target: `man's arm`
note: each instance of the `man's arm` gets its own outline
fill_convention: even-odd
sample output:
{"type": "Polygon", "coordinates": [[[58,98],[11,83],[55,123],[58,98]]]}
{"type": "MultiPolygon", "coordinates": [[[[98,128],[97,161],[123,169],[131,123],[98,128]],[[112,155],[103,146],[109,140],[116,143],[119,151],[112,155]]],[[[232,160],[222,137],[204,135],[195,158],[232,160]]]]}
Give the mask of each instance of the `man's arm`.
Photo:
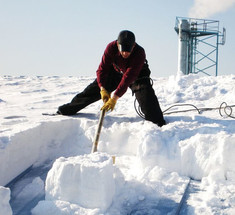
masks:
{"type": "Polygon", "coordinates": [[[114,54],[115,50],[114,50],[116,45],[116,41],[112,41],[114,42],[109,43],[106,48],[102,57],[101,63],[100,63],[98,68],[96,72],[97,77],[97,81],[100,88],[103,87],[105,88],[106,86],[106,81],[108,77],[109,70],[113,62],[114,54]]]}

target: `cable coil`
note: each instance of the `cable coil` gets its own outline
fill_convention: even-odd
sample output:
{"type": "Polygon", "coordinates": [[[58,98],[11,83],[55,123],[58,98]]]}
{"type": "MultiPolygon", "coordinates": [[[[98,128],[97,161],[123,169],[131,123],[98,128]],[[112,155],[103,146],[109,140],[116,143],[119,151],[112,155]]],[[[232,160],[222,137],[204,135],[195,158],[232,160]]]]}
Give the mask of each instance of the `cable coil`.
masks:
{"type": "MultiPolygon", "coordinates": [[[[233,116],[233,107],[235,107],[235,105],[229,105],[225,102],[222,102],[220,106],[221,107],[215,108],[199,108],[192,104],[176,104],[171,106],[165,110],[163,111],[163,115],[169,115],[175,113],[180,113],[184,112],[195,111],[195,110],[200,114],[204,111],[219,110],[219,113],[221,117],[229,117],[235,119],[235,116],[233,116]],[[171,109],[175,107],[181,107],[183,106],[190,106],[194,108],[190,109],[184,110],[179,110],[168,112],[171,109]]],[[[136,101],[138,100],[136,99],[135,98],[134,105],[135,109],[137,113],[141,118],[145,119],[145,117],[141,110],[140,106],[137,107],[136,101]]]]}
{"type": "Polygon", "coordinates": [[[232,117],[233,109],[231,108],[235,107],[235,105],[227,105],[227,103],[226,102],[222,102],[220,106],[219,111],[220,114],[223,118],[222,110],[223,110],[226,116],[231,118],[235,119],[235,118],[233,115],[232,117]]]}

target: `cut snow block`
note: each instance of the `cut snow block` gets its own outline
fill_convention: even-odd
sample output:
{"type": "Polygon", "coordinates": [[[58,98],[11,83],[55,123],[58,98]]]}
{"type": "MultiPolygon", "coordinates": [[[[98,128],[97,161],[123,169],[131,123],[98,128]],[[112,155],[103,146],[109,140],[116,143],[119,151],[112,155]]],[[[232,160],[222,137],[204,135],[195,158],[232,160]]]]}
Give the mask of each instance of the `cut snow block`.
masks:
{"type": "Polygon", "coordinates": [[[46,183],[46,200],[61,200],[66,201],[77,204],[83,207],[92,209],[97,208],[104,211],[111,205],[113,197],[115,193],[115,184],[113,176],[114,168],[112,162],[112,157],[104,153],[97,152],[90,154],[80,156],[65,158],[60,158],[55,161],[52,167],[47,176],[46,183]]]}
{"type": "Polygon", "coordinates": [[[9,203],[10,199],[10,190],[11,189],[0,186],[0,215],[12,215],[12,211],[11,207],[9,203]]]}

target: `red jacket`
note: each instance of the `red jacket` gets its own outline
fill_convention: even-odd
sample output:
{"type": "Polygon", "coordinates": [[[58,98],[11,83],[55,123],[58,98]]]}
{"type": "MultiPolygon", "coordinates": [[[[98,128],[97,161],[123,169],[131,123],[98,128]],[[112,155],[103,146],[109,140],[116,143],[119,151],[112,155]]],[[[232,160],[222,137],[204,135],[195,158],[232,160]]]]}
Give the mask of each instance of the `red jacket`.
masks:
{"type": "Polygon", "coordinates": [[[106,80],[111,67],[112,65],[115,69],[116,68],[118,67],[123,74],[122,79],[117,88],[114,94],[120,97],[126,92],[128,87],[136,80],[143,66],[146,57],[145,52],[143,48],[137,44],[135,46],[130,56],[126,59],[123,58],[118,50],[117,41],[115,40],[107,45],[103,55],[102,60],[100,64],[96,73],[97,75],[97,81],[100,88],[101,86],[105,88],[106,84],[106,80]]]}

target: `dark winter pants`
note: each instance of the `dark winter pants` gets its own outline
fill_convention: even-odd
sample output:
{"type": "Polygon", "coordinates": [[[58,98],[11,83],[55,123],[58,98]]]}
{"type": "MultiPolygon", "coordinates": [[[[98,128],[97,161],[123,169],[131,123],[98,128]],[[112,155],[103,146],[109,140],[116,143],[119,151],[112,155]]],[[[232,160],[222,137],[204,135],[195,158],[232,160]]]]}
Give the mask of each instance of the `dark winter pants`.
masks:
{"type": "MultiPolygon", "coordinates": [[[[141,110],[144,115],[146,120],[148,120],[161,126],[165,124],[165,121],[157,98],[153,89],[149,78],[150,72],[146,63],[142,69],[139,76],[135,82],[130,86],[130,88],[135,96],[140,106],[141,110]]],[[[96,79],[95,81],[86,87],[83,92],[80,93],[75,96],[70,103],[63,105],[58,108],[58,112],[64,115],[73,115],[90,104],[95,102],[101,99],[100,90],[96,79]]],[[[122,74],[118,72],[112,67],[109,74],[108,83],[105,89],[110,92],[114,91],[120,83],[122,76],[122,74]]]]}

